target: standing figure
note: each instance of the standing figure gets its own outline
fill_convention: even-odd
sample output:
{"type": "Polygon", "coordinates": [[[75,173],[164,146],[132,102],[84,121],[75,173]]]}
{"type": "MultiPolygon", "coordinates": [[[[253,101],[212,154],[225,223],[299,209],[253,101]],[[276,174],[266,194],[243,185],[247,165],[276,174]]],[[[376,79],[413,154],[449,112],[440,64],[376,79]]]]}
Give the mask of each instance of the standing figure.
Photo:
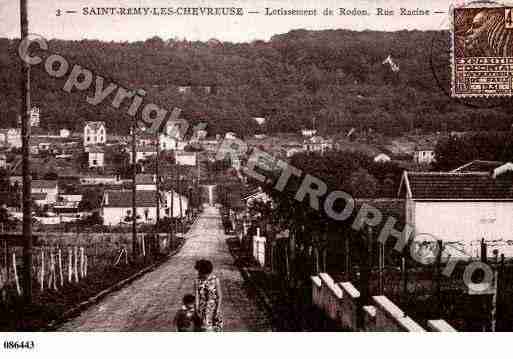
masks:
{"type": "Polygon", "coordinates": [[[222,304],[222,293],[219,279],[213,274],[213,264],[208,260],[203,259],[196,262],[195,267],[198,273],[198,277],[195,281],[196,303],[197,312],[201,322],[201,327],[203,331],[222,331],[223,327],[223,321],[221,308],[222,304]]]}

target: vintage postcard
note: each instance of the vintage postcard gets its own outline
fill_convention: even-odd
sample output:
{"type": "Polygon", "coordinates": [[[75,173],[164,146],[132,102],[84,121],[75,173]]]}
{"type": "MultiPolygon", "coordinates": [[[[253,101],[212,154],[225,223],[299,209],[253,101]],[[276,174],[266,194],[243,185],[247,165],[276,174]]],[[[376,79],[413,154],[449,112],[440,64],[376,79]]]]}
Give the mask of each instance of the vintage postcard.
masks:
{"type": "MultiPolygon", "coordinates": [[[[197,0],[0,0],[0,353],[36,352],[48,347],[36,331],[89,342],[68,350],[97,349],[96,340],[115,338],[128,353],[150,347],[141,343],[162,338],[172,346],[187,343],[185,352],[203,350],[223,354],[235,343],[261,357],[267,345],[222,340],[235,332],[301,332],[307,338],[281,347],[298,349],[318,332],[360,332],[362,347],[395,347],[391,345],[368,345],[371,332],[513,332],[513,104],[513,5],[491,2],[400,0],[197,0]],[[90,332],[114,332],[113,336],[79,336],[90,332]],[[182,343],[182,332],[194,332],[182,343]],[[147,332],[136,338],[127,332],[147,332]]],[[[338,347],[331,335],[323,348],[338,347]]]]}
{"type": "Polygon", "coordinates": [[[513,89],[513,7],[488,2],[482,3],[476,2],[466,6],[456,7],[452,11],[453,75],[452,95],[457,97],[474,96],[512,96],[513,89]]]}

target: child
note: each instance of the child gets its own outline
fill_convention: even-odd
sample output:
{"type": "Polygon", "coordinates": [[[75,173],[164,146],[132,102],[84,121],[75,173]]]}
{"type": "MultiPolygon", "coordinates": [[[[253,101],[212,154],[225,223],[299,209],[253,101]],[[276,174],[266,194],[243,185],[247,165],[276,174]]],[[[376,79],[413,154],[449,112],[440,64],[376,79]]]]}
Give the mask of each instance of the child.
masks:
{"type": "Polygon", "coordinates": [[[190,294],[186,294],[183,298],[183,305],[181,309],[177,313],[174,320],[174,324],[178,332],[189,332],[200,331],[201,325],[200,320],[196,312],[195,303],[196,299],[194,295],[190,294]]]}

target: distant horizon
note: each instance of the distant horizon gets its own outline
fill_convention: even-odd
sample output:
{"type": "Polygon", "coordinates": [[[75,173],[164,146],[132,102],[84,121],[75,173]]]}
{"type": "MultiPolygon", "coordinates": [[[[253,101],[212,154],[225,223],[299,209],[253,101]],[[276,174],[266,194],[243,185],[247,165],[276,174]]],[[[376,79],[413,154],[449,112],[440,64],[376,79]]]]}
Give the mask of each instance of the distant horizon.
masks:
{"type": "MultiPolygon", "coordinates": [[[[158,37],[164,41],[167,41],[172,39],[178,41],[199,42],[206,43],[212,40],[217,40],[223,43],[242,44],[249,44],[260,41],[265,42],[270,42],[273,36],[285,35],[291,32],[304,30],[310,32],[337,31],[347,31],[359,33],[367,32],[386,33],[391,34],[401,32],[439,32],[448,31],[448,29],[430,30],[411,29],[393,30],[388,31],[386,30],[373,30],[369,29],[359,30],[355,30],[343,28],[323,29],[319,30],[315,29],[295,28],[296,29],[291,29],[287,32],[274,34],[268,39],[257,39],[246,41],[234,42],[236,41],[223,40],[216,38],[212,38],[205,40],[193,40],[185,38],[163,38],[157,35],[152,36],[141,40],[109,40],[94,38],[68,39],[66,38],[45,38],[49,41],[57,40],[58,41],[96,41],[108,43],[131,43],[144,42],[154,37],[158,37]]],[[[0,36],[1,39],[14,40],[19,40],[21,37],[8,37],[0,36]]],[[[34,34],[36,33],[32,32],[30,33],[34,34]]]]}
{"type": "MultiPolygon", "coordinates": [[[[275,34],[284,34],[297,29],[304,29],[309,31],[336,30],[389,32],[406,31],[431,31],[448,30],[450,1],[444,0],[355,0],[342,2],[335,0],[219,0],[213,1],[197,0],[193,3],[182,4],[177,0],[114,0],[107,6],[100,0],[29,0],[29,32],[38,34],[48,39],[71,40],[95,40],[107,42],[138,42],[157,36],[165,40],[174,38],[205,42],[213,38],[223,42],[240,43],[250,43],[254,41],[269,41],[275,34]],[[187,15],[181,16],[161,15],[84,15],[82,9],[97,7],[129,8],[138,7],[158,8],[164,7],[241,7],[244,11],[244,16],[199,16],[187,15]],[[288,16],[282,15],[268,16],[263,14],[266,7],[274,9],[315,8],[319,13],[326,8],[337,9],[345,6],[348,10],[365,9],[370,13],[366,16],[349,16],[345,15],[323,16],[288,16]],[[402,16],[397,13],[400,7],[425,9],[432,11],[430,16],[402,16]],[[391,16],[378,16],[375,12],[378,7],[392,9],[396,12],[391,16]],[[76,13],[65,13],[70,10],[76,13]]],[[[0,37],[12,39],[19,38],[19,1],[1,1],[0,6],[0,37]]]]}

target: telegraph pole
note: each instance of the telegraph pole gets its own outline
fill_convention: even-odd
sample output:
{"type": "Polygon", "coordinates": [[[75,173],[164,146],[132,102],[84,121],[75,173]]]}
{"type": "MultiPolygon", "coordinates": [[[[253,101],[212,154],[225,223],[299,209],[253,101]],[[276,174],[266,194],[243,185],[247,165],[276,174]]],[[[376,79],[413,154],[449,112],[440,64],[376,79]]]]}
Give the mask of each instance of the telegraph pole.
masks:
{"type": "Polygon", "coordinates": [[[158,231],[158,224],[160,221],[160,204],[159,181],[160,174],[159,173],[159,165],[160,143],[160,133],[158,130],[156,133],[156,161],[155,165],[156,179],[155,178],[156,186],[156,227],[158,231]]]}
{"type": "Polygon", "coordinates": [[[134,117],[132,125],[132,180],[133,184],[132,189],[132,217],[133,215],[132,222],[132,256],[135,262],[137,256],[137,214],[136,209],[137,211],[136,196],[136,177],[137,173],[136,150],[136,118],[134,117]]]}
{"type": "MultiPolygon", "coordinates": [[[[25,303],[30,305],[32,301],[32,234],[31,201],[31,183],[29,142],[30,136],[30,131],[29,114],[31,106],[30,91],[30,65],[26,62],[22,60],[22,93],[21,116],[22,155],[23,194],[23,237],[24,241],[23,254],[23,288],[25,303]]],[[[28,37],[28,19],[27,0],[20,0],[21,41],[28,37]]]]}

